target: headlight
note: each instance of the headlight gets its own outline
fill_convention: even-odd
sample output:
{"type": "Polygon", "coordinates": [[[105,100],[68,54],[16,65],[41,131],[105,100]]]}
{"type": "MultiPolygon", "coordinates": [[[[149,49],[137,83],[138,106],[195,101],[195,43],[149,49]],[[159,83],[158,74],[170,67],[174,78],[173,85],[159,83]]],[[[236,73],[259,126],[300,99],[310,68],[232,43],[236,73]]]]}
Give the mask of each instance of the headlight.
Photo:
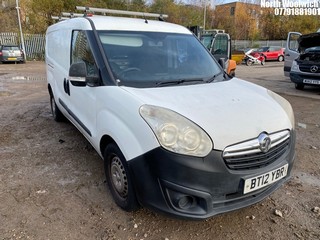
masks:
{"type": "Polygon", "coordinates": [[[200,157],[203,157],[209,154],[213,147],[212,142],[208,135],[198,126],[191,121],[177,113],[165,108],[147,105],[140,106],[140,113],[143,118],[152,129],[160,144],[164,148],[168,150],[176,153],[200,157]]]}
{"type": "Polygon", "coordinates": [[[299,66],[296,61],[294,61],[292,62],[291,71],[295,72],[299,72],[300,70],[299,71],[299,66]]]}

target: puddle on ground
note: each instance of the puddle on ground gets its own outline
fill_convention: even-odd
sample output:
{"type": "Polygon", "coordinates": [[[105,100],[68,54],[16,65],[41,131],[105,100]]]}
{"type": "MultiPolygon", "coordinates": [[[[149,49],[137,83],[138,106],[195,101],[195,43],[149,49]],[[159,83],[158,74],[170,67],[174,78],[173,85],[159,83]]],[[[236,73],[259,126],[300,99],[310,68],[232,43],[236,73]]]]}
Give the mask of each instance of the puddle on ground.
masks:
{"type": "Polygon", "coordinates": [[[14,76],[16,77],[12,77],[11,80],[15,80],[30,81],[46,81],[46,77],[40,76],[14,76]]]}

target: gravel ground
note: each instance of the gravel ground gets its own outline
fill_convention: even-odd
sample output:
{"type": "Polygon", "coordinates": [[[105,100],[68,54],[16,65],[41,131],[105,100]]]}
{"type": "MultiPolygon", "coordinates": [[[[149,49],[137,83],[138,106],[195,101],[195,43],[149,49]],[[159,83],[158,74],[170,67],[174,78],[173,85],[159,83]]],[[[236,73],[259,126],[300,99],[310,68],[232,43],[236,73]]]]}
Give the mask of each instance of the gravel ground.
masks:
{"type": "Polygon", "coordinates": [[[136,212],[128,213],[121,210],[114,203],[105,182],[102,160],[85,139],[70,123],[55,123],[51,115],[45,77],[45,66],[43,62],[29,62],[25,64],[0,64],[0,162],[1,166],[0,177],[0,239],[78,239],[163,240],[194,239],[198,240],[215,239],[244,239],[248,240],[267,239],[308,239],[312,240],[320,239],[320,109],[320,89],[311,87],[302,92],[294,89],[294,85],[287,79],[283,77],[283,63],[268,63],[264,66],[238,66],[237,76],[267,87],[277,92],[290,101],[295,111],[297,133],[296,160],[291,180],[270,196],[256,205],[201,221],[179,220],[155,213],[143,208],[136,212]]]}

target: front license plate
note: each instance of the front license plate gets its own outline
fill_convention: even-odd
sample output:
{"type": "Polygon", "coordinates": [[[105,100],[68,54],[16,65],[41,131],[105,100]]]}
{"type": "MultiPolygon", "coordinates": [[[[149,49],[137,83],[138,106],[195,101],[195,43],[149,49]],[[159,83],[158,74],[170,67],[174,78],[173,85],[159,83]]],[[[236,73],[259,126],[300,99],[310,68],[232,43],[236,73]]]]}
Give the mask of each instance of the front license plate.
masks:
{"type": "Polygon", "coordinates": [[[17,60],[17,58],[8,58],[9,61],[17,60]]]}
{"type": "Polygon", "coordinates": [[[288,165],[288,164],[285,165],[279,168],[263,174],[255,177],[250,178],[245,180],[244,189],[243,193],[246,194],[264,187],[269,185],[283,178],[287,175],[288,165]]]}
{"type": "Polygon", "coordinates": [[[318,80],[305,79],[304,78],[303,83],[310,84],[320,85],[320,81],[318,80]]]}

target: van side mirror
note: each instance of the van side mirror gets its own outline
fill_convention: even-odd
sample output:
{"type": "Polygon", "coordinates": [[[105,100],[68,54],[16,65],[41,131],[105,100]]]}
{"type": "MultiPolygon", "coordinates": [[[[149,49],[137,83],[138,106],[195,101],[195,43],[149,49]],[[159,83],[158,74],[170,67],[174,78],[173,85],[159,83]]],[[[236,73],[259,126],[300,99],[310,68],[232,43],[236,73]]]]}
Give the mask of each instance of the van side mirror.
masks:
{"type": "Polygon", "coordinates": [[[69,71],[69,80],[73,86],[86,86],[86,76],[87,72],[85,63],[83,62],[77,62],[79,63],[74,63],[70,66],[69,71]]]}
{"type": "Polygon", "coordinates": [[[83,62],[79,62],[77,63],[73,63],[70,67],[69,72],[69,76],[72,77],[83,77],[85,78],[87,73],[86,64],[83,62]]]}
{"type": "Polygon", "coordinates": [[[74,63],[70,66],[69,71],[69,79],[72,85],[77,86],[87,86],[85,85],[92,86],[98,86],[100,82],[100,80],[99,76],[88,76],[87,73],[87,67],[85,63],[83,62],[77,62],[79,63],[74,63]]]}

